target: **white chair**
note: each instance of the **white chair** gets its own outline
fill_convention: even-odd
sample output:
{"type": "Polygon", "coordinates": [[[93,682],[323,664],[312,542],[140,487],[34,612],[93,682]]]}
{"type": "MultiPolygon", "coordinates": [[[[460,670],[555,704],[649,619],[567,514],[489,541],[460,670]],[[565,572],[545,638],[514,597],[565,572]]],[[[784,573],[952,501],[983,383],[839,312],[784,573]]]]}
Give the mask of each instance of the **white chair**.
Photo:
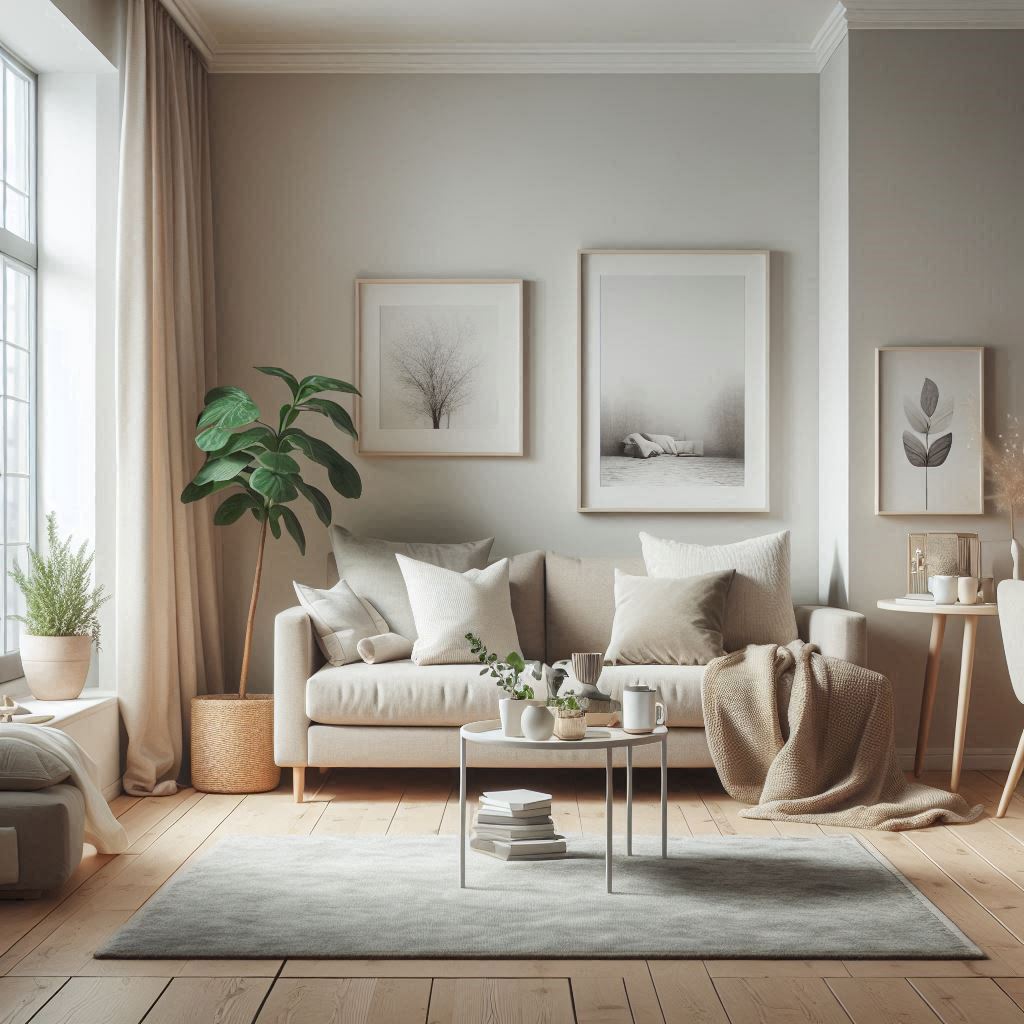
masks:
{"type": "MultiPolygon", "coordinates": [[[[1004,580],[999,583],[997,593],[999,618],[1005,655],[1010,677],[1017,699],[1024,705],[1024,580],[1004,580]]],[[[1005,815],[1024,767],[1024,731],[1021,736],[999,805],[996,816],[1001,818],[1005,815]]]]}

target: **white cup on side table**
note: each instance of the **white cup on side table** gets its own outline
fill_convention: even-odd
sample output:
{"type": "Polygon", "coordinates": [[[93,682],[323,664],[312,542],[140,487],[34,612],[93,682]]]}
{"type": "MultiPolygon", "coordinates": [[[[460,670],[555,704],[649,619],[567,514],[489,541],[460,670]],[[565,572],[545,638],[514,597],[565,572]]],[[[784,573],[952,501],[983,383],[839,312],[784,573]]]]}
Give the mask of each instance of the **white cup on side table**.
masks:
{"type": "Polygon", "coordinates": [[[622,706],[623,731],[631,734],[652,733],[656,727],[666,724],[666,713],[664,704],[656,700],[657,692],[644,684],[624,686],[622,706]]]}
{"type": "Polygon", "coordinates": [[[929,585],[936,604],[956,604],[958,597],[958,577],[950,575],[936,575],[929,578],[929,585]]]}
{"type": "Polygon", "coordinates": [[[961,576],[958,580],[957,592],[960,603],[964,605],[973,605],[978,602],[979,588],[979,578],[971,576],[961,576]]]}

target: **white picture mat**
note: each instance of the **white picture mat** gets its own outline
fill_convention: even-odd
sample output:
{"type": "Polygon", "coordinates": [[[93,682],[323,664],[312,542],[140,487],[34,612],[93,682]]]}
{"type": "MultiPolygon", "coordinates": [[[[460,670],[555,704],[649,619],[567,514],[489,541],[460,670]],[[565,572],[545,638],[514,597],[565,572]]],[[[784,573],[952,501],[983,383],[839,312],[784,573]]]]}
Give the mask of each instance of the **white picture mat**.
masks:
{"type": "MultiPolygon", "coordinates": [[[[357,282],[357,307],[358,385],[362,394],[357,403],[359,438],[358,450],[361,454],[464,455],[521,455],[523,451],[523,284],[522,280],[495,281],[387,281],[361,280],[357,282]],[[401,320],[401,308],[421,311],[436,309],[441,317],[463,308],[475,322],[493,324],[493,337],[487,337],[474,389],[485,395],[492,414],[488,417],[470,416],[471,426],[434,429],[388,427],[382,424],[383,403],[394,400],[393,386],[382,381],[382,322],[401,320]]],[[[384,422],[396,420],[393,407],[386,411],[384,422]]]]}
{"type": "Polygon", "coordinates": [[[615,252],[585,251],[580,253],[580,428],[579,507],[583,511],[767,511],[769,502],[768,481],[768,406],[769,350],[768,252],[615,252]],[[744,383],[744,485],[735,487],[689,485],[677,487],[655,486],[601,487],[600,420],[601,367],[600,363],[601,281],[605,276],[630,276],[743,277],[745,284],[744,383]]]}
{"type": "MultiPolygon", "coordinates": [[[[984,513],[983,406],[983,347],[908,346],[876,349],[877,396],[876,507],[877,514],[951,515],[984,513]],[[940,403],[946,396],[954,398],[953,420],[939,435],[952,431],[953,444],[943,466],[928,470],[928,508],[924,502],[924,470],[910,465],[904,450],[902,432],[911,429],[904,407],[904,397],[909,397],[917,407],[925,376],[933,380],[938,387],[940,403]]],[[[923,442],[923,436],[912,431],[923,442]]]]}

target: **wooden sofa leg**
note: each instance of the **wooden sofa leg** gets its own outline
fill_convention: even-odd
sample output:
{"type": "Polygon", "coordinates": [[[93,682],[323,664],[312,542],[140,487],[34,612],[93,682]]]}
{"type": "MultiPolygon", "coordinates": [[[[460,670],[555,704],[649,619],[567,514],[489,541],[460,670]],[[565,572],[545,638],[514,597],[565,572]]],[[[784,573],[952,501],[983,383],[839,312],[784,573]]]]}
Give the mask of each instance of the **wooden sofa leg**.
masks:
{"type": "Polygon", "coordinates": [[[305,766],[293,766],[293,794],[295,803],[301,803],[304,801],[305,779],[305,766]]]}

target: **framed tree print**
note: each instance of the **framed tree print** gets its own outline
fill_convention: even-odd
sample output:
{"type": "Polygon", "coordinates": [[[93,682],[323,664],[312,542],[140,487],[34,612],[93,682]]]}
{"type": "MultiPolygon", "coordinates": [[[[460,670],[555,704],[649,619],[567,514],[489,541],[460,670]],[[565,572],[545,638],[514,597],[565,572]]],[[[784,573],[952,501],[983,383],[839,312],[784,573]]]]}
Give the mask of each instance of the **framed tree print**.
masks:
{"type": "Polygon", "coordinates": [[[876,514],[948,515],[981,514],[984,510],[983,410],[984,394],[984,347],[915,346],[876,348],[876,514]]]}
{"type": "Polygon", "coordinates": [[[356,281],[357,386],[362,394],[356,404],[359,454],[397,456],[523,456],[524,393],[523,374],[523,280],[360,280],[356,281]]]}
{"type": "Polygon", "coordinates": [[[769,506],[769,253],[765,251],[673,251],[583,250],[579,255],[579,329],[578,334],[579,422],[578,507],[581,512],[767,511],[769,506]]]}

